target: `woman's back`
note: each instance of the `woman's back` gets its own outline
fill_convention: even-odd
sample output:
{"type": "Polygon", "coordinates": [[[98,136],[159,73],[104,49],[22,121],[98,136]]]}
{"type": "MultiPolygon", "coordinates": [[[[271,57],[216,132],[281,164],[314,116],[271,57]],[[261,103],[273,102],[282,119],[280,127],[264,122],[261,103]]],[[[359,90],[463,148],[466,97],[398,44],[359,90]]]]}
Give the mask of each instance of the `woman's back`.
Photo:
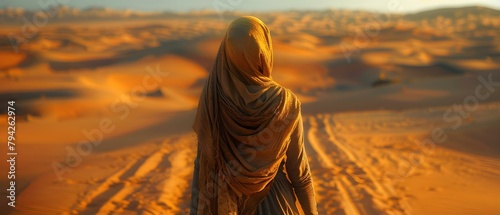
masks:
{"type": "Polygon", "coordinates": [[[195,172],[193,183],[191,214],[256,214],[294,214],[298,212],[294,200],[294,188],[302,207],[308,215],[317,213],[310,173],[303,145],[300,103],[293,93],[272,80],[271,75],[273,61],[272,46],[269,30],[260,20],[254,17],[243,17],[233,21],[229,27],[219,49],[215,64],[208,78],[200,98],[197,114],[193,128],[198,137],[198,154],[195,164],[195,172]],[[288,174],[289,182],[285,174],[285,168],[288,174]]]}

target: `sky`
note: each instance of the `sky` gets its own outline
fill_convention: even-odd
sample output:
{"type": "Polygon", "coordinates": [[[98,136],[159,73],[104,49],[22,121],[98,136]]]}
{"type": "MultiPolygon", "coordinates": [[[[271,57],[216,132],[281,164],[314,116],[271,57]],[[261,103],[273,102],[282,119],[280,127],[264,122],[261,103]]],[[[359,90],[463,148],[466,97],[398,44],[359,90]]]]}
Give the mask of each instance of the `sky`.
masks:
{"type": "Polygon", "coordinates": [[[269,11],[295,9],[345,9],[362,10],[384,12],[388,11],[393,12],[415,12],[443,7],[457,7],[477,5],[500,9],[500,0],[272,0],[171,0],[0,0],[0,8],[11,7],[20,7],[32,10],[38,10],[42,9],[44,4],[51,2],[60,2],[67,6],[79,8],[98,7],[104,7],[116,9],[128,9],[140,11],[186,11],[207,9],[218,10],[269,11]]]}

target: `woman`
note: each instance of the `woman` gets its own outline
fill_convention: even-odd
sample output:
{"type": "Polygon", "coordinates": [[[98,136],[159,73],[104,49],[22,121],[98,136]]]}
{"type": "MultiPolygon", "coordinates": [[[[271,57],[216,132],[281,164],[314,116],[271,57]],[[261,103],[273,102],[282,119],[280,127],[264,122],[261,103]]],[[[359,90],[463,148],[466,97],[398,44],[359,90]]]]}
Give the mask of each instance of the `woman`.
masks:
{"type": "Polygon", "coordinates": [[[270,33],[266,25],[261,20],[248,16],[239,18],[231,23],[221,44],[212,71],[207,80],[200,99],[197,113],[193,128],[198,138],[198,149],[193,179],[191,207],[191,214],[300,214],[295,202],[297,196],[304,214],[317,214],[316,203],[309,166],[303,143],[303,128],[300,110],[300,102],[292,92],[273,81],[271,77],[273,58],[270,33]]]}

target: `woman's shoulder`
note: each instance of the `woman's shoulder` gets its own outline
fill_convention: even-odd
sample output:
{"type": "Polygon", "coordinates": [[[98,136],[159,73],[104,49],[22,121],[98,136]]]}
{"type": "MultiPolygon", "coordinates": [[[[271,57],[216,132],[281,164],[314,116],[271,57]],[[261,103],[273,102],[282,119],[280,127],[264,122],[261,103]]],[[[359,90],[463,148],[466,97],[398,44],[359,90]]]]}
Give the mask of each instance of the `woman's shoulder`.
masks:
{"type": "Polygon", "coordinates": [[[282,86],[280,86],[282,89],[283,94],[284,93],[283,98],[284,96],[285,101],[289,106],[292,110],[295,110],[300,112],[301,108],[301,103],[299,99],[292,90],[282,86]]]}

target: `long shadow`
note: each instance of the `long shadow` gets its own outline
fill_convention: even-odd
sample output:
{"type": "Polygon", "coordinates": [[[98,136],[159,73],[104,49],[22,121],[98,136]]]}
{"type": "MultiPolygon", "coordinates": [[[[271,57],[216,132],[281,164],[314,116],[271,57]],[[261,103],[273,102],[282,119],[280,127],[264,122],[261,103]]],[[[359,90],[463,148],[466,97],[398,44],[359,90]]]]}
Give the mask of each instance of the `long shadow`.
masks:
{"type": "Polygon", "coordinates": [[[180,134],[186,133],[191,131],[191,122],[193,122],[195,115],[195,110],[191,110],[189,111],[185,111],[174,113],[166,120],[147,127],[142,128],[126,134],[124,135],[111,138],[107,138],[104,136],[103,140],[100,145],[94,147],[92,151],[98,152],[102,152],[111,151],[120,148],[124,148],[129,147],[152,140],[160,138],[164,138],[171,135],[180,134]]]}
{"type": "MultiPolygon", "coordinates": [[[[21,91],[4,93],[0,93],[0,103],[5,104],[9,101],[16,101],[16,107],[30,100],[34,100],[43,98],[54,99],[68,99],[75,98],[82,94],[78,91],[73,89],[66,89],[61,89],[40,90],[32,91],[21,91]]],[[[16,111],[16,115],[21,116],[25,116],[28,114],[37,115],[39,114],[35,112],[30,108],[20,108],[16,111]]],[[[7,114],[7,108],[0,110],[0,114],[7,114]]]]}
{"type": "MultiPolygon", "coordinates": [[[[139,50],[128,51],[124,51],[120,53],[115,56],[102,59],[95,59],[75,62],[55,61],[49,61],[49,65],[51,69],[55,72],[67,72],[72,69],[95,69],[100,67],[109,66],[122,63],[129,62],[133,62],[148,56],[161,56],[167,54],[174,54],[191,58],[194,54],[196,57],[196,53],[189,49],[191,44],[193,44],[211,37],[212,36],[201,36],[196,38],[188,40],[172,40],[160,42],[160,45],[157,47],[147,48],[139,50]]],[[[202,60],[204,67],[208,63],[208,59],[193,59],[196,60],[202,60]]]]}

